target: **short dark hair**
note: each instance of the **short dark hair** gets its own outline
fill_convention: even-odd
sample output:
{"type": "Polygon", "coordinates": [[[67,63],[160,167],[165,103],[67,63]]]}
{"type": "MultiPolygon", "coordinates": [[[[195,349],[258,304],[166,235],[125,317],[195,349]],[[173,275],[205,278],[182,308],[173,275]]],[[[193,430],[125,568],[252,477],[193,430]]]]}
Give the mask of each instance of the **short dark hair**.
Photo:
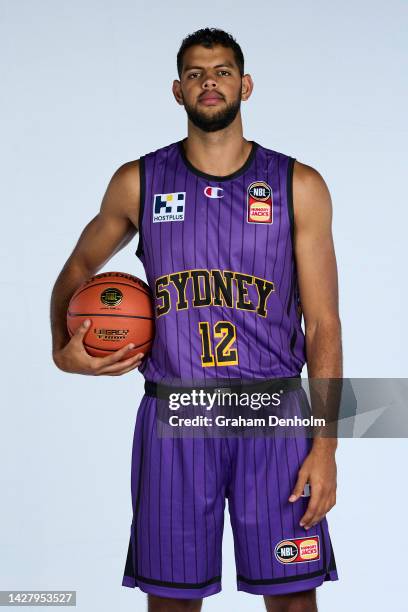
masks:
{"type": "Polygon", "coordinates": [[[216,28],[204,28],[196,31],[184,38],[177,54],[177,69],[179,77],[181,76],[184,52],[189,48],[195,45],[200,45],[210,49],[215,45],[220,45],[233,50],[235,60],[242,77],[244,73],[244,57],[240,46],[231,34],[216,28]]]}

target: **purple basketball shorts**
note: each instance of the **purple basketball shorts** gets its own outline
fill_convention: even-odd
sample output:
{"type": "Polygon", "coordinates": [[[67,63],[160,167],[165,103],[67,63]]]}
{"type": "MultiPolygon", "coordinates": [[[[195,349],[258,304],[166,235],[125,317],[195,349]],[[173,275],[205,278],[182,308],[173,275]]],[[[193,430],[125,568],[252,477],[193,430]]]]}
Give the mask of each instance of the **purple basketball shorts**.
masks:
{"type": "Polygon", "coordinates": [[[304,496],[294,503],[287,502],[297,480],[298,472],[310,449],[311,441],[306,437],[163,437],[156,434],[157,399],[144,394],[137,414],[133,444],[131,482],[133,513],[128,552],[122,585],[163,597],[186,598],[201,598],[221,591],[221,559],[225,501],[227,500],[233,534],[238,590],[261,595],[277,595],[313,589],[327,580],[337,580],[337,571],[326,519],[307,531],[298,524],[308,505],[309,497],[304,496]]]}

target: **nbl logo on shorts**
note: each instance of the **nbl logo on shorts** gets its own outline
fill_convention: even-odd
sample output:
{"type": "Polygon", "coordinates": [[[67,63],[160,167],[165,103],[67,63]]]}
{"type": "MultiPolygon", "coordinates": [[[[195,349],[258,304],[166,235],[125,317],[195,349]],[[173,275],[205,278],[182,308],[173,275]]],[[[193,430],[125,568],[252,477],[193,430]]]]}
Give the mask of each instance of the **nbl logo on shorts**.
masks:
{"type": "Polygon", "coordinates": [[[176,193],[160,194],[154,194],[153,201],[153,222],[183,221],[184,219],[186,192],[174,192],[176,193]]]}
{"type": "Polygon", "coordinates": [[[283,564],[302,563],[316,561],[320,559],[320,547],[319,536],[312,536],[308,537],[283,540],[278,543],[275,548],[275,556],[278,561],[283,564]]]}

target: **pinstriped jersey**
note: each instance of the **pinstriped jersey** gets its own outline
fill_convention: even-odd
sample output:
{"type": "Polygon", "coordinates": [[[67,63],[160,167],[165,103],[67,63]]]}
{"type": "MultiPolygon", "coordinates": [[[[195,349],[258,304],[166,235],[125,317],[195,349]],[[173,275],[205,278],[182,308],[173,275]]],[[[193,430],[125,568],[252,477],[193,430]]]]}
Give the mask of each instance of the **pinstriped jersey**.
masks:
{"type": "Polygon", "coordinates": [[[140,157],[141,195],[137,255],[143,264],[155,301],[156,333],[152,349],[140,368],[147,380],[166,383],[238,379],[245,380],[297,376],[305,363],[305,351],[297,277],[293,249],[293,221],[292,182],[294,158],[264,147],[253,141],[251,151],[244,165],[229,176],[209,175],[195,168],[187,157],[181,140],[140,157]]]}

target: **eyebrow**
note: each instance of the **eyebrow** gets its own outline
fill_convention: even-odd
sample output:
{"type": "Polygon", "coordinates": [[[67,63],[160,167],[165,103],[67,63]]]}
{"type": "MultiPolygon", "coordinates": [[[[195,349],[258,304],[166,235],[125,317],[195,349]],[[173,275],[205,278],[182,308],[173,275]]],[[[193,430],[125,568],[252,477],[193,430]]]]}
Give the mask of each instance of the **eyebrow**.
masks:
{"type": "MultiPolygon", "coordinates": [[[[235,66],[230,62],[228,61],[223,63],[215,65],[214,68],[218,68],[225,67],[235,68],[235,66]]],[[[183,72],[194,69],[201,69],[204,67],[198,66],[190,66],[188,65],[184,67],[183,72]]]]}

